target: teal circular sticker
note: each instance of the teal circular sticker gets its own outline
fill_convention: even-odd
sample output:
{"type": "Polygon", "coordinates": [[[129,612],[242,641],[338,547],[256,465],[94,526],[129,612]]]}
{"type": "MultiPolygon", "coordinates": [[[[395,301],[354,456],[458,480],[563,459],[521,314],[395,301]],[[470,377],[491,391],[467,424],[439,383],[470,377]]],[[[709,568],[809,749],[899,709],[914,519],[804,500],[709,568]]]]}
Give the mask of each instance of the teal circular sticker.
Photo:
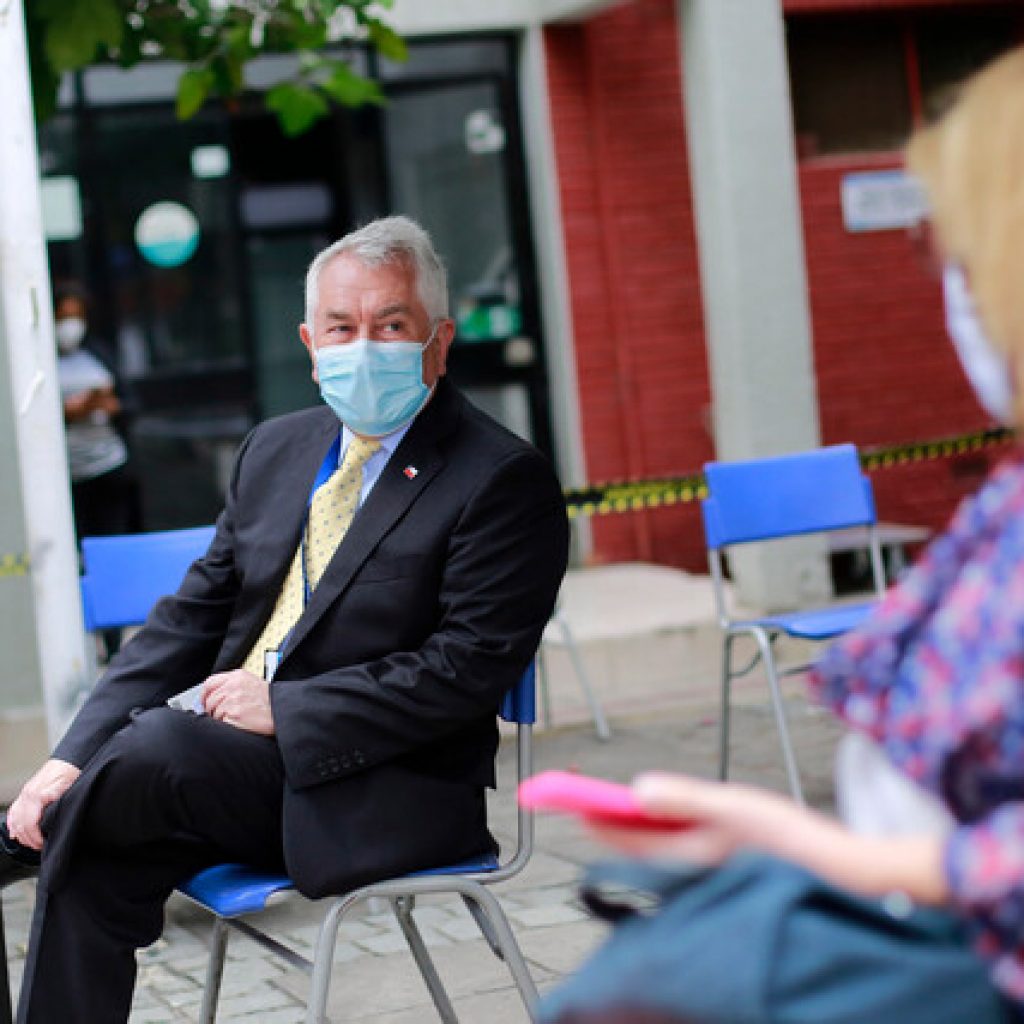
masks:
{"type": "Polygon", "coordinates": [[[135,242],[144,259],[156,266],[166,268],[180,266],[189,260],[197,249],[201,233],[197,218],[191,210],[182,204],[170,201],[163,201],[151,205],[139,216],[134,229],[135,242]]]}

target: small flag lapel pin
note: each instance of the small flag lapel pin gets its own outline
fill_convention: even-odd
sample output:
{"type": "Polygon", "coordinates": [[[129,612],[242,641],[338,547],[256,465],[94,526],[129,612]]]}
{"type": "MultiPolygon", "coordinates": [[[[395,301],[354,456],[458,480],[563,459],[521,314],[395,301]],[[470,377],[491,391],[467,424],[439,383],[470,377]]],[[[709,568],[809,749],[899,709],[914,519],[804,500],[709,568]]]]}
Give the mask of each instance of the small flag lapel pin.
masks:
{"type": "Polygon", "coordinates": [[[404,468],[403,472],[406,477],[411,480],[415,478],[418,474],[418,470],[415,466],[409,465],[404,468]]]}

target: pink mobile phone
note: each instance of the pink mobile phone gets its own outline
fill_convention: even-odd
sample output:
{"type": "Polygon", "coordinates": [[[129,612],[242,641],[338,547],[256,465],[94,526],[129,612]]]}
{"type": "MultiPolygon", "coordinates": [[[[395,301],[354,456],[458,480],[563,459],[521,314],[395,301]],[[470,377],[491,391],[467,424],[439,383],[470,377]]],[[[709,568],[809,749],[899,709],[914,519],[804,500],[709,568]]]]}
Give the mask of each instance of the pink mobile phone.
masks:
{"type": "Polygon", "coordinates": [[[611,825],[624,828],[664,831],[679,831],[691,826],[686,820],[651,815],[642,809],[628,786],[566,771],[546,771],[524,781],[519,787],[518,798],[521,805],[527,808],[574,814],[594,823],[611,825]]]}

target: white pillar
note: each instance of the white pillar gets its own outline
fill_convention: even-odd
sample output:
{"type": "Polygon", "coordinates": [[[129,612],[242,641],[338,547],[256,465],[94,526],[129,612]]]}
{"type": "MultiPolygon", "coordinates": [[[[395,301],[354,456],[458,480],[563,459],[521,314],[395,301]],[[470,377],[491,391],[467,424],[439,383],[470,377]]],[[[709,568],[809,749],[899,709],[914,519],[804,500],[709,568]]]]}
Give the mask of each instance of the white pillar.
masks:
{"type": "Polygon", "coordinates": [[[31,104],[21,0],[0,0],[0,180],[0,473],[4,482],[0,492],[0,648],[3,652],[3,668],[0,672],[0,784],[28,771],[45,751],[47,738],[38,724],[40,704],[44,704],[49,742],[55,741],[67,723],[75,697],[90,678],[79,593],[60,399],[58,394],[48,273],[40,207],[35,130],[31,104]]]}
{"type": "MultiPolygon", "coordinates": [[[[780,0],[677,0],[685,90],[690,167],[696,219],[718,459],[742,459],[811,448],[820,444],[813,363],[811,327],[782,10],[780,0]]],[[[831,589],[822,541],[803,540],[768,547],[746,549],[732,563],[742,600],[759,607],[782,607],[825,598],[831,589]]]]}

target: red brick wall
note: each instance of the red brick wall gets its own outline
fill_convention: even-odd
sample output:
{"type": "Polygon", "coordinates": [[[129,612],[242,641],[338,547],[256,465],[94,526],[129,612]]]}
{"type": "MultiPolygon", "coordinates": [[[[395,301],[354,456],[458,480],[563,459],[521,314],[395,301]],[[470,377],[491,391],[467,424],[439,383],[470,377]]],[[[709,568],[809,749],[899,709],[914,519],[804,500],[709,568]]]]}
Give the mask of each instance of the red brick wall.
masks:
{"type": "MultiPolygon", "coordinates": [[[[674,0],[637,0],[579,26],[549,28],[545,34],[571,295],[587,474],[591,482],[673,474],[697,468],[713,454],[706,422],[709,394],[683,120],[674,0]]],[[[705,565],[696,507],[595,518],[595,557],[601,561],[643,559],[695,568],[705,565]]]]}
{"type": "MultiPolygon", "coordinates": [[[[714,453],[707,423],[709,392],[685,141],[674,0],[635,0],[579,26],[549,28],[545,35],[573,317],[587,475],[594,482],[695,471],[714,453]]],[[[898,155],[807,161],[800,168],[823,441],[873,445],[925,439],[980,428],[986,423],[961,377],[944,334],[938,281],[902,231],[850,235],[841,224],[840,181],[848,171],[898,166],[898,155]]],[[[705,567],[702,534],[696,506],[595,518],[595,558],[601,562],[641,558],[698,571],[705,567]]],[[[879,471],[874,478],[882,518],[941,527],[959,496],[975,487],[987,459],[972,457],[879,471]]],[[[915,0],[786,0],[786,11],[912,6],[915,0]]]]}
{"type": "MultiPolygon", "coordinates": [[[[944,328],[939,278],[926,252],[903,231],[848,233],[842,223],[840,184],[846,173],[900,167],[900,154],[809,160],[799,170],[814,333],[814,349],[823,443],[853,442],[863,447],[920,440],[982,429],[989,424],[961,373],[944,328]]],[[[881,516],[889,520],[941,527],[956,500],[976,486],[986,458],[971,457],[877,471],[873,477],[881,516]]]]}

